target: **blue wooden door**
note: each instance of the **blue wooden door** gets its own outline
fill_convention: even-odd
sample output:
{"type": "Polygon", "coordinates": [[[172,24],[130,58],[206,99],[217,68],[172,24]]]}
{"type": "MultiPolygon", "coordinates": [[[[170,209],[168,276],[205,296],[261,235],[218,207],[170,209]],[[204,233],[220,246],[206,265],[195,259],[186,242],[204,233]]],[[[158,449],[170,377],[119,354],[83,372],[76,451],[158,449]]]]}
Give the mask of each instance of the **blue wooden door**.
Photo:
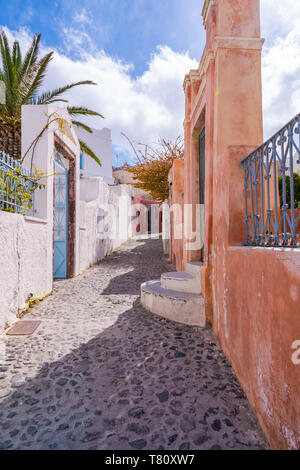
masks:
{"type": "Polygon", "coordinates": [[[63,279],[67,277],[67,261],[68,253],[67,249],[68,245],[68,170],[64,165],[58,153],[55,158],[54,194],[54,279],[63,279]]]}

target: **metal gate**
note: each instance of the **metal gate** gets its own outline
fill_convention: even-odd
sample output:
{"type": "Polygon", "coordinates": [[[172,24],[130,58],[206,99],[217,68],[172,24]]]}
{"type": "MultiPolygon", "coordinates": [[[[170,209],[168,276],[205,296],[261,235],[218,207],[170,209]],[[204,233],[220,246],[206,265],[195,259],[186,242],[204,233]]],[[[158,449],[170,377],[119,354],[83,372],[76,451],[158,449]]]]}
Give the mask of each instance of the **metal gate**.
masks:
{"type": "Polygon", "coordinates": [[[68,169],[65,167],[59,154],[56,154],[55,161],[54,192],[54,279],[63,279],[67,277],[68,239],[68,169]]]}

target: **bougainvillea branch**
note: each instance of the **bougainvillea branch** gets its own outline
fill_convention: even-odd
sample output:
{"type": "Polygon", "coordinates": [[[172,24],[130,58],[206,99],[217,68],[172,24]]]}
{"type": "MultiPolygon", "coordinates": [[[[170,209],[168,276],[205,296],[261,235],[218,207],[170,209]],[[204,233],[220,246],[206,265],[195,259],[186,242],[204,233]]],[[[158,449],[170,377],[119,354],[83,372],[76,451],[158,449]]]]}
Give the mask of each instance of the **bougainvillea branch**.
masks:
{"type": "Polygon", "coordinates": [[[183,139],[180,135],[174,142],[161,138],[156,145],[151,146],[139,143],[137,147],[133,143],[125,134],[121,134],[126,137],[134,150],[135,156],[135,162],[131,165],[129,165],[124,169],[133,175],[134,182],[130,183],[135,187],[143,190],[149,193],[154,199],[164,202],[169,196],[169,188],[168,175],[174,160],[184,158],[184,146],[183,139]]]}

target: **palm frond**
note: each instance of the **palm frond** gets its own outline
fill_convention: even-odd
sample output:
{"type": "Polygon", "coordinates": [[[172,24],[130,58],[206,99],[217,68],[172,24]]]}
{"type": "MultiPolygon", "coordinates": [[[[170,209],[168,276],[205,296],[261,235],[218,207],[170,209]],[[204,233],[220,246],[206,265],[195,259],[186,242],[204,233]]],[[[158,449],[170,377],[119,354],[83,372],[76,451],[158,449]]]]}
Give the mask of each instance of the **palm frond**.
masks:
{"type": "MultiPolygon", "coordinates": [[[[84,80],[69,84],[51,91],[46,91],[39,95],[39,90],[42,85],[47,73],[47,68],[53,56],[53,51],[48,53],[40,58],[39,50],[41,34],[34,34],[30,47],[22,58],[20,43],[15,40],[11,49],[5,31],[0,29],[0,80],[5,83],[6,100],[5,104],[0,104],[0,122],[1,126],[16,130],[16,139],[20,145],[21,109],[23,104],[49,104],[57,102],[68,103],[68,100],[62,97],[63,93],[77,86],[84,85],[97,85],[92,80],[84,80]]],[[[95,116],[103,118],[103,116],[97,112],[84,107],[69,106],[68,109],[70,115],[74,116],[73,124],[78,127],[83,129],[87,132],[92,133],[93,131],[89,126],[77,120],[77,116],[95,116]]],[[[101,161],[85,142],[80,141],[80,146],[83,151],[101,166],[101,161]]]]}
{"type": "Polygon", "coordinates": [[[91,128],[85,124],[80,121],[72,120],[72,124],[78,127],[83,129],[89,133],[93,133],[93,132],[92,128],[91,128]]]}
{"type": "Polygon", "coordinates": [[[44,93],[39,97],[38,104],[48,104],[50,99],[51,100],[71,89],[77,86],[84,85],[95,85],[97,84],[89,80],[84,80],[86,81],[80,81],[75,83],[69,84],[63,87],[58,88],[51,91],[48,91],[44,93]]]}
{"type": "Polygon", "coordinates": [[[68,106],[67,109],[70,115],[79,115],[92,116],[96,116],[100,117],[104,119],[104,116],[95,111],[89,109],[84,107],[68,106]]]}
{"type": "Polygon", "coordinates": [[[26,92],[23,96],[23,104],[25,104],[36,95],[45,77],[47,68],[49,64],[52,59],[53,54],[53,50],[51,52],[45,55],[38,63],[37,71],[26,92]]]}
{"type": "MultiPolygon", "coordinates": [[[[47,104],[50,104],[58,102],[68,103],[68,100],[61,98],[57,98],[55,99],[54,99],[47,101],[47,104]]],[[[36,97],[35,101],[34,99],[34,104],[43,104],[39,102],[39,97],[36,97]]]]}
{"type": "Polygon", "coordinates": [[[13,61],[15,67],[19,74],[21,63],[22,63],[22,59],[20,45],[18,41],[14,41],[12,53],[12,57],[13,61]]]}
{"type": "Polygon", "coordinates": [[[32,69],[32,67],[36,65],[38,58],[39,49],[39,45],[41,37],[41,34],[37,34],[39,35],[34,35],[31,46],[30,47],[26,54],[22,65],[21,78],[24,81],[32,69]]]}
{"type": "Polygon", "coordinates": [[[15,105],[18,100],[19,95],[18,78],[18,71],[15,65],[8,42],[7,36],[4,31],[1,31],[0,36],[0,50],[2,62],[1,79],[5,82],[6,99],[6,103],[1,108],[5,108],[8,113],[15,113],[16,109],[15,105]]]}
{"type": "Polygon", "coordinates": [[[2,63],[4,74],[6,78],[6,86],[11,87],[13,84],[14,79],[13,78],[14,73],[13,70],[13,64],[9,45],[7,37],[4,31],[1,31],[0,38],[0,47],[2,63]]]}
{"type": "Polygon", "coordinates": [[[56,91],[60,89],[55,89],[57,90],[47,91],[42,93],[37,99],[36,105],[37,104],[49,104],[55,101],[56,102],[68,102],[68,100],[61,98],[57,98],[56,91]]]}
{"type": "Polygon", "coordinates": [[[93,149],[90,149],[86,143],[79,139],[80,148],[82,152],[86,153],[88,155],[100,166],[102,166],[101,162],[100,160],[92,150],[93,149]]]}

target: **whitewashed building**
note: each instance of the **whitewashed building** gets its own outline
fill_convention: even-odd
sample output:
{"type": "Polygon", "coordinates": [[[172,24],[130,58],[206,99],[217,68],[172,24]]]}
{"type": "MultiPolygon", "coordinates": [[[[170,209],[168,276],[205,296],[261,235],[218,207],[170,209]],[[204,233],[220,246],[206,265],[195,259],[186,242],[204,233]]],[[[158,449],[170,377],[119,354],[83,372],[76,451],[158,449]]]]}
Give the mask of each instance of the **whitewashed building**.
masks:
{"type": "Polygon", "coordinates": [[[81,153],[80,158],[80,174],[84,177],[102,177],[107,184],[114,184],[114,179],[112,173],[112,147],[111,130],[107,128],[99,129],[93,129],[93,133],[91,134],[80,128],[76,128],[76,133],[79,139],[84,141],[94,152],[100,160],[102,166],[100,166],[88,155],[81,153]]]}
{"type": "MultiPolygon", "coordinates": [[[[97,130],[92,134],[82,133],[73,127],[67,110],[51,105],[27,105],[22,107],[22,155],[27,154],[22,164],[22,172],[30,171],[35,167],[48,176],[42,180],[46,188],[37,189],[34,194],[34,205],[30,215],[22,210],[7,212],[0,198],[0,248],[2,255],[0,275],[0,332],[15,321],[20,313],[24,311],[32,301],[43,298],[51,292],[53,287],[53,279],[62,279],[76,276],[93,264],[98,262],[114,249],[132,237],[132,186],[119,184],[112,175],[112,159],[110,129],[97,130]],[[102,163],[101,168],[89,156],[81,155],[78,137],[86,142],[99,157],[102,163]],[[44,128],[44,131],[34,145],[31,145],[44,128]]],[[[5,178],[5,172],[9,170],[10,157],[0,152],[0,177],[5,178]]]]}

